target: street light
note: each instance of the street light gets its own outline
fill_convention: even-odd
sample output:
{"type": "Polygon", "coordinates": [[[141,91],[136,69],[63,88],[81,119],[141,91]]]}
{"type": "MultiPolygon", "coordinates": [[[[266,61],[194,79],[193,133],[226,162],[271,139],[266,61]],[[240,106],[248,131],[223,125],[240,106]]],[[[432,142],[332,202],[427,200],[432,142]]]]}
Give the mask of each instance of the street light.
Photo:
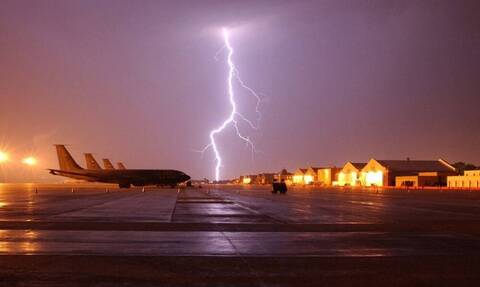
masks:
{"type": "Polygon", "coordinates": [[[9,157],[7,153],[2,151],[0,151],[0,163],[4,163],[4,162],[8,161],[9,157]]]}

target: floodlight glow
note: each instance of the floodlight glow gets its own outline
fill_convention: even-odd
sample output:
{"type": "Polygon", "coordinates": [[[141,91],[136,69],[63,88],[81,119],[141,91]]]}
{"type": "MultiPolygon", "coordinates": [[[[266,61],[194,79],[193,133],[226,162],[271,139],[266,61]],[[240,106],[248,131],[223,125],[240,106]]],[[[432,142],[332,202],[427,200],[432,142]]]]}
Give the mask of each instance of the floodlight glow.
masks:
{"type": "Polygon", "coordinates": [[[304,183],[308,185],[309,184],[313,183],[314,179],[314,177],[310,175],[305,175],[304,178],[304,183]]]}
{"type": "Polygon", "coordinates": [[[297,184],[302,184],[304,181],[304,176],[302,175],[294,175],[293,178],[293,182],[297,184]]]}
{"type": "Polygon", "coordinates": [[[5,162],[9,160],[9,157],[7,153],[2,151],[0,151],[0,163],[1,163],[5,162]]]}
{"type": "Polygon", "coordinates": [[[27,157],[22,160],[22,163],[27,165],[29,166],[33,166],[37,164],[37,160],[33,157],[29,156],[31,157],[27,157]]]}

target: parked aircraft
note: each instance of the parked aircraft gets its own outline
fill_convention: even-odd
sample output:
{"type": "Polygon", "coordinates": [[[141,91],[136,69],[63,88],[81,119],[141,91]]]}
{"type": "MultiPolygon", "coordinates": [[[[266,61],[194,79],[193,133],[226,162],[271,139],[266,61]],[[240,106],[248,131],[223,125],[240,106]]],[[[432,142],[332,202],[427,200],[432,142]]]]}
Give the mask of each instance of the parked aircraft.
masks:
{"type": "Polygon", "coordinates": [[[49,169],[51,174],[94,182],[114,183],[118,184],[120,188],[128,188],[132,185],[136,186],[157,185],[157,186],[164,185],[176,186],[178,184],[189,180],[190,176],[181,171],[174,170],[129,169],[114,169],[110,170],[104,169],[85,169],[79,166],[75,161],[64,145],[55,145],[59,162],[59,169],[49,169]]]}
{"type": "Polygon", "coordinates": [[[87,169],[96,170],[100,170],[102,169],[91,153],[86,153],[84,154],[86,163],[87,169]]]}
{"type": "Polygon", "coordinates": [[[115,169],[113,165],[109,159],[105,158],[103,159],[102,159],[105,170],[106,169],[110,170],[115,169]]]}

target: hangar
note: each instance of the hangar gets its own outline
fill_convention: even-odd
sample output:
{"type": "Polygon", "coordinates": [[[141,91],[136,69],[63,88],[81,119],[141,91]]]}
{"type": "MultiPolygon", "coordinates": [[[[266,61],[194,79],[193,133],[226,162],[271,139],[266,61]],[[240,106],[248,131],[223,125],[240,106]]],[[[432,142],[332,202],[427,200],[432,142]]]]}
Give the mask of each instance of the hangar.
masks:
{"type": "Polygon", "coordinates": [[[339,186],[356,186],[361,185],[360,178],[361,171],[365,166],[368,163],[361,163],[347,162],[341,170],[338,175],[338,179],[337,184],[339,186]]]}
{"type": "Polygon", "coordinates": [[[405,181],[411,181],[414,176],[417,183],[423,181],[420,177],[424,176],[433,177],[436,179],[429,179],[429,183],[433,185],[446,185],[447,176],[456,175],[456,169],[446,161],[441,159],[437,160],[411,160],[407,158],[406,160],[381,160],[371,159],[361,171],[360,179],[363,186],[396,186],[396,177],[404,177],[405,181]]]}
{"type": "Polygon", "coordinates": [[[293,179],[293,183],[296,184],[304,184],[306,183],[305,179],[305,175],[307,171],[307,169],[305,168],[299,168],[294,172],[293,179]]]}

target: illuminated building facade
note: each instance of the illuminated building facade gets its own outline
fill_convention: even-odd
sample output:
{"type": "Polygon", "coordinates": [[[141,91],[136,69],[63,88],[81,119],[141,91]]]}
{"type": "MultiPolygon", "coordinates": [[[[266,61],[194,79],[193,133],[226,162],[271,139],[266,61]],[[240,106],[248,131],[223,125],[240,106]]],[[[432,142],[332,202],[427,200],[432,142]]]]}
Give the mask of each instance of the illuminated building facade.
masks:
{"type": "Polygon", "coordinates": [[[279,173],[261,173],[257,175],[251,175],[241,176],[237,182],[244,184],[256,184],[263,185],[272,184],[274,180],[283,181],[287,184],[304,185],[329,186],[396,186],[400,187],[447,186],[447,177],[449,177],[449,186],[456,187],[480,187],[480,171],[476,171],[466,172],[465,177],[451,177],[457,174],[456,169],[447,162],[441,159],[437,160],[380,160],[372,159],[367,163],[363,163],[347,162],[342,168],[330,167],[319,167],[299,168],[293,174],[284,169],[279,173]],[[467,181],[466,177],[471,177],[470,181],[467,181]]]}
{"type": "Polygon", "coordinates": [[[294,174],[289,172],[285,169],[283,169],[276,175],[275,179],[280,182],[283,181],[288,185],[291,185],[293,182],[293,176],[294,174]]]}
{"type": "Polygon", "coordinates": [[[331,168],[332,167],[311,167],[307,168],[301,168],[297,169],[293,175],[293,184],[312,185],[331,186],[333,182],[337,180],[338,173],[340,172],[340,169],[335,167],[331,168]]]}
{"type": "Polygon", "coordinates": [[[257,176],[256,177],[256,184],[272,184],[275,177],[275,174],[273,173],[262,173],[257,176]]]}
{"type": "Polygon", "coordinates": [[[395,186],[400,187],[417,187],[438,186],[445,186],[445,177],[440,174],[441,173],[435,172],[421,172],[417,175],[405,176],[397,176],[395,179],[395,186]]]}
{"type": "Polygon", "coordinates": [[[441,159],[437,160],[379,160],[371,159],[361,171],[360,178],[361,184],[364,186],[396,186],[396,177],[403,177],[404,180],[410,181],[416,177],[417,184],[423,181],[425,183],[427,182],[433,185],[446,185],[446,180],[447,176],[456,174],[456,169],[447,162],[441,159]],[[437,177],[434,182],[430,177],[437,177]]]}
{"type": "Polygon", "coordinates": [[[480,188],[480,170],[472,170],[468,171],[464,171],[464,175],[456,176],[448,176],[447,179],[448,187],[455,188],[480,188]]]}
{"type": "Polygon", "coordinates": [[[305,173],[304,178],[304,184],[317,184],[318,182],[318,170],[322,169],[318,167],[309,167],[305,173]]]}
{"type": "Polygon", "coordinates": [[[340,168],[332,167],[326,167],[318,169],[317,173],[318,175],[317,176],[318,180],[317,181],[319,185],[325,186],[329,186],[333,185],[337,182],[339,173],[341,170],[340,168]]]}
{"type": "Polygon", "coordinates": [[[240,178],[240,182],[243,184],[255,184],[257,179],[257,175],[247,175],[245,176],[241,176],[240,178]]]}
{"type": "Polygon", "coordinates": [[[359,163],[347,162],[338,174],[338,179],[336,183],[336,185],[341,186],[357,186],[361,185],[361,181],[360,177],[361,173],[361,170],[365,167],[366,163],[359,163]]]}
{"type": "Polygon", "coordinates": [[[307,169],[305,168],[300,168],[296,170],[293,175],[293,183],[296,184],[305,184],[305,180],[304,177],[307,171],[307,169]]]}

